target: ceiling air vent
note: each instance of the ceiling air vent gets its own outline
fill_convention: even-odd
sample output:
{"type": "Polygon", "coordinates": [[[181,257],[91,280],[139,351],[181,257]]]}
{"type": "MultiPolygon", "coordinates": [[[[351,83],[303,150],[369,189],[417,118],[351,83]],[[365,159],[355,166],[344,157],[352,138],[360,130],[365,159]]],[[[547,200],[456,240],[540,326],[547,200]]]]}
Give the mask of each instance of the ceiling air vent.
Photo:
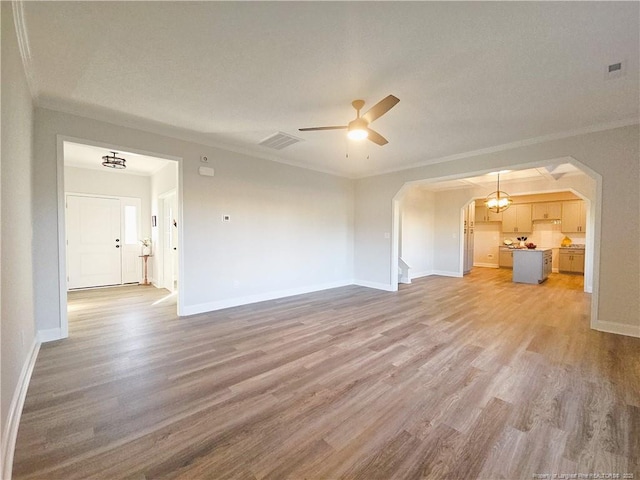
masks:
{"type": "Polygon", "coordinates": [[[622,61],[614,63],[607,66],[606,71],[606,78],[609,79],[618,78],[625,75],[626,71],[626,61],[622,61]]]}
{"type": "Polygon", "coordinates": [[[301,141],[301,139],[292,136],[282,132],[278,132],[266,138],[259,142],[259,145],[278,150],[281,150],[289,146],[301,141]]]}

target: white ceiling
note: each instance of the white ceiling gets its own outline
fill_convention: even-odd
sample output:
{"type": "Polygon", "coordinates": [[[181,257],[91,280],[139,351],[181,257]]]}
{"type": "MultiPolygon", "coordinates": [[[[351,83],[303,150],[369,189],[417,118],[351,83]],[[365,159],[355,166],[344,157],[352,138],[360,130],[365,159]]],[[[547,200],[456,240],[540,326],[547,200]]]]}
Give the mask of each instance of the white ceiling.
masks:
{"type": "Polygon", "coordinates": [[[112,150],[105,148],[69,142],[64,142],[64,162],[65,166],[93,169],[109,172],[133,174],[148,176],[153,175],[171,161],[163,159],[119,150],[117,156],[126,160],[126,169],[122,170],[117,170],[102,166],[102,157],[106,155],[112,156],[112,150]]]}
{"type": "Polygon", "coordinates": [[[310,168],[355,177],[442,161],[453,155],[536,138],[566,134],[637,122],[639,113],[639,2],[124,2],[23,2],[24,25],[31,55],[27,63],[38,105],[118,122],[134,120],[143,129],[174,129],[176,135],[196,135],[199,140],[310,168]],[[343,131],[297,132],[298,127],[345,124],[356,116],[349,102],[359,97],[366,101],[365,110],[390,93],[400,98],[400,103],[371,126],[389,140],[389,145],[348,144],[343,131]],[[297,136],[303,141],[278,152],[258,145],[261,140],[279,131],[297,136]],[[623,75],[611,79],[606,73],[607,65],[623,61],[623,75]]]}
{"type": "Polygon", "coordinates": [[[432,183],[426,183],[421,184],[421,189],[431,191],[438,191],[458,189],[462,188],[487,187],[495,190],[497,184],[498,178],[497,174],[500,174],[501,191],[503,186],[521,182],[529,182],[539,180],[546,180],[550,182],[556,181],[563,177],[574,176],[584,176],[586,174],[570,163],[566,163],[556,165],[543,167],[518,170],[506,170],[498,172],[492,172],[484,175],[460,179],[439,181],[432,183]]]}

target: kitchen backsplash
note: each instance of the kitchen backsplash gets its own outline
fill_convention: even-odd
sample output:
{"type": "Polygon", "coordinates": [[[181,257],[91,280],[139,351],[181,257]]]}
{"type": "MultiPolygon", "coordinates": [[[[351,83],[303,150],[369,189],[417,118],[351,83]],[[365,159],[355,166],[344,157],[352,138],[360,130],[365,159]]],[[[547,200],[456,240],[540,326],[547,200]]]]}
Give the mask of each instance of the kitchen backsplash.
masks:
{"type": "Polygon", "coordinates": [[[515,243],[518,236],[527,235],[527,243],[531,242],[540,247],[560,247],[562,241],[565,236],[568,236],[573,244],[585,244],[585,235],[574,233],[566,234],[561,231],[561,225],[552,223],[533,222],[533,232],[528,234],[508,233],[501,233],[501,243],[506,239],[511,239],[515,243]]]}

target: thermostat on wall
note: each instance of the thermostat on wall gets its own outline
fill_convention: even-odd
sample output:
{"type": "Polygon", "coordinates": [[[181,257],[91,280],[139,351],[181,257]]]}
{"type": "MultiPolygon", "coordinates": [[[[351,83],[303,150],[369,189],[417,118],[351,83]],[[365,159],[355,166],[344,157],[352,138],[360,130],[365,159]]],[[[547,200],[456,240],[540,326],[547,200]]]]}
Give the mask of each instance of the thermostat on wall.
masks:
{"type": "Polygon", "coordinates": [[[214,175],[214,169],[211,167],[200,166],[199,169],[199,174],[203,176],[209,176],[213,177],[214,175]]]}

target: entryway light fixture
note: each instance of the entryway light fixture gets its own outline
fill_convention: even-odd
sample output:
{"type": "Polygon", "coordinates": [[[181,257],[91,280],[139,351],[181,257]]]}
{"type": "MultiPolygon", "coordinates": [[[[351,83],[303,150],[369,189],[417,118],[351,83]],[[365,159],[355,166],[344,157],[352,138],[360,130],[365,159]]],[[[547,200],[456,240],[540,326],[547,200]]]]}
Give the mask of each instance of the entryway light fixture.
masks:
{"type": "Polygon", "coordinates": [[[106,155],[102,157],[102,165],[109,168],[118,169],[126,169],[126,159],[122,158],[116,156],[117,152],[112,151],[112,156],[106,155]]]}
{"type": "Polygon", "coordinates": [[[499,213],[509,208],[512,204],[512,200],[509,195],[505,192],[500,190],[499,176],[500,174],[498,171],[497,184],[497,189],[486,197],[485,202],[485,206],[490,210],[496,213],[499,213]]]}

